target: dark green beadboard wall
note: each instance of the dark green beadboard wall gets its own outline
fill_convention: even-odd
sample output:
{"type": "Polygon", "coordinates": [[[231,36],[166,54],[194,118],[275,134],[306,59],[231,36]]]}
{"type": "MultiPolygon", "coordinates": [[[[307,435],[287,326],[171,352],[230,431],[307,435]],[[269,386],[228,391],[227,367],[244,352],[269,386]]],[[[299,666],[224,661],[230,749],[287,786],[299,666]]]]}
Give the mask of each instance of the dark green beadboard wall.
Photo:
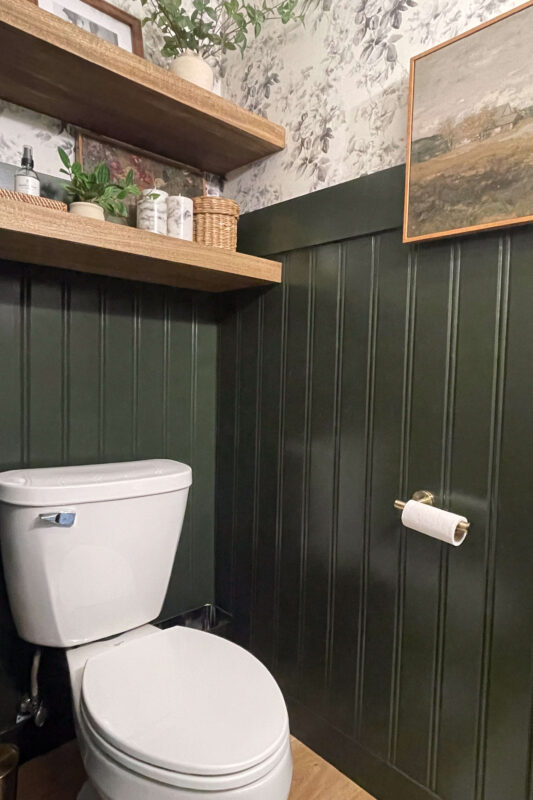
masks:
{"type": "MultiPolygon", "coordinates": [[[[214,600],[214,484],[216,389],[216,318],[213,297],[159,287],[0,262],[0,469],[166,457],[192,464],[193,480],[187,514],[162,618],[167,618],[214,600]]],[[[15,637],[3,587],[0,593],[0,730],[12,726],[18,693],[28,685],[27,664],[28,649],[15,637]]]]}
{"type": "Polygon", "coordinates": [[[533,435],[533,227],[411,247],[401,244],[402,169],[386,173],[250,215],[243,223],[243,242],[260,254],[283,253],[284,285],[268,291],[236,294],[227,300],[219,331],[217,519],[217,601],[235,615],[235,638],[271,667],[289,699],[293,731],[381,800],[531,800],[533,796],[531,732],[533,699],[533,543],[531,522],[533,435]],[[473,529],[462,547],[455,549],[401,527],[394,498],[407,499],[417,489],[432,489],[440,505],[469,517],[473,529]]]}

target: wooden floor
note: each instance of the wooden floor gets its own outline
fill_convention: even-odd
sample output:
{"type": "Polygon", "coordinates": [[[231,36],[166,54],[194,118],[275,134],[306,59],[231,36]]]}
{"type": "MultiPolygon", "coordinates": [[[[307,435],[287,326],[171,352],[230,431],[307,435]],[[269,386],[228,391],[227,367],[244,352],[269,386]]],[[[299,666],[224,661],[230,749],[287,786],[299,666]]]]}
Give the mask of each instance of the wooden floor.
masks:
{"type": "Polygon", "coordinates": [[[375,800],[369,794],[347,778],[330,764],[325,761],[299,741],[293,738],[292,744],[294,767],[292,787],[289,800],[375,800]]]}
{"type": "MultiPolygon", "coordinates": [[[[19,775],[19,788],[17,800],[74,800],[85,779],[83,768],[76,743],[71,742],[45,756],[32,760],[21,767],[19,775]]],[[[294,763],[293,784],[289,800],[374,800],[371,796],[352,782],[296,739],[292,739],[294,763]]]]}

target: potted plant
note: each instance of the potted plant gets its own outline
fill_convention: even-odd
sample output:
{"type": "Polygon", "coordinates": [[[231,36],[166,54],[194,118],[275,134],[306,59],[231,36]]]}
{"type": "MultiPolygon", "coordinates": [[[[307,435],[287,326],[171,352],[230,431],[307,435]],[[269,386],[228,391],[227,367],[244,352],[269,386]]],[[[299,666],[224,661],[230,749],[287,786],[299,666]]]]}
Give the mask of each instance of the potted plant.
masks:
{"type": "Polygon", "coordinates": [[[239,0],[193,0],[194,11],[189,12],[181,4],[181,0],[140,0],[146,12],[143,25],[149,22],[155,23],[163,33],[165,43],[161,51],[165,57],[175,57],[170,69],[177,75],[211,91],[214,81],[213,71],[206,59],[213,59],[230,51],[240,50],[243,55],[251,35],[258,37],[265,22],[276,19],[285,24],[294,21],[303,22],[307,7],[317,0],[284,0],[278,3],[265,0],[246,2],[239,0]]]}
{"type": "Polygon", "coordinates": [[[71,163],[69,155],[59,146],[58,151],[63,167],[60,171],[69,177],[69,181],[63,184],[70,198],[69,211],[74,214],[95,219],[105,220],[104,211],[111,216],[127,217],[127,209],[123,199],[130,195],[140,195],[140,190],[133,182],[133,170],[129,170],[124,183],[120,184],[111,182],[109,168],[104,162],[100,163],[89,173],[84,172],[80,163],[76,161],[71,163]]]}

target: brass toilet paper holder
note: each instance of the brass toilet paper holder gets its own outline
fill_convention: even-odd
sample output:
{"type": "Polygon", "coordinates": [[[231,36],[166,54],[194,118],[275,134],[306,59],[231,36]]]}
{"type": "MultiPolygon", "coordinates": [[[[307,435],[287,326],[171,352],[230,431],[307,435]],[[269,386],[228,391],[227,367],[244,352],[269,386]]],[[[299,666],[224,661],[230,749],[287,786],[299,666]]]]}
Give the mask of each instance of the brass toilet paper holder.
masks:
{"type": "MultiPolygon", "coordinates": [[[[411,499],[421,503],[433,506],[435,497],[433,493],[427,490],[419,490],[414,493],[411,499]]],[[[459,522],[457,528],[459,530],[467,533],[470,527],[470,522],[459,522]]],[[[403,511],[406,503],[403,501],[396,499],[394,502],[394,508],[403,511]]]]}

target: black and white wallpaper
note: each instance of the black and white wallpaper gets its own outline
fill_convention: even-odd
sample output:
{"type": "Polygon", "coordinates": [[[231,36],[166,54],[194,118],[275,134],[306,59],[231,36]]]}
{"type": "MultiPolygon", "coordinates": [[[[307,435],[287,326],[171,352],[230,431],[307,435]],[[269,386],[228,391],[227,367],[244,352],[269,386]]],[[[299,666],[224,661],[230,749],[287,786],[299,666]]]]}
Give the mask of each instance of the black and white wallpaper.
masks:
{"type": "MultiPolygon", "coordinates": [[[[287,150],[229,176],[225,193],[241,204],[243,211],[249,211],[402,163],[405,159],[409,63],[410,57],[516,6],[515,0],[318,0],[308,14],[305,26],[293,24],[285,27],[272,24],[249,47],[244,57],[234,53],[222,63],[221,86],[223,95],[249,109],[287,127],[287,150]]],[[[62,123],[0,100],[0,162],[18,164],[23,143],[34,145],[36,169],[47,174],[58,175],[57,145],[72,152],[74,142],[62,123]]],[[[145,55],[162,66],[159,32],[149,25],[144,27],[145,55]]],[[[114,4],[135,15],[142,17],[141,0],[113,0],[114,4]]]]}
{"type": "Polygon", "coordinates": [[[405,162],[409,68],[411,57],[516,6],[515,0],[320,0],[303,27],[272,28],[247,51],[243,60],[232,57],[224,77],[225,96],[287,127],[288,143],[284,152],[230,177],[226,191],[236,198],[246,210],[253,210],[405,162]]]}

